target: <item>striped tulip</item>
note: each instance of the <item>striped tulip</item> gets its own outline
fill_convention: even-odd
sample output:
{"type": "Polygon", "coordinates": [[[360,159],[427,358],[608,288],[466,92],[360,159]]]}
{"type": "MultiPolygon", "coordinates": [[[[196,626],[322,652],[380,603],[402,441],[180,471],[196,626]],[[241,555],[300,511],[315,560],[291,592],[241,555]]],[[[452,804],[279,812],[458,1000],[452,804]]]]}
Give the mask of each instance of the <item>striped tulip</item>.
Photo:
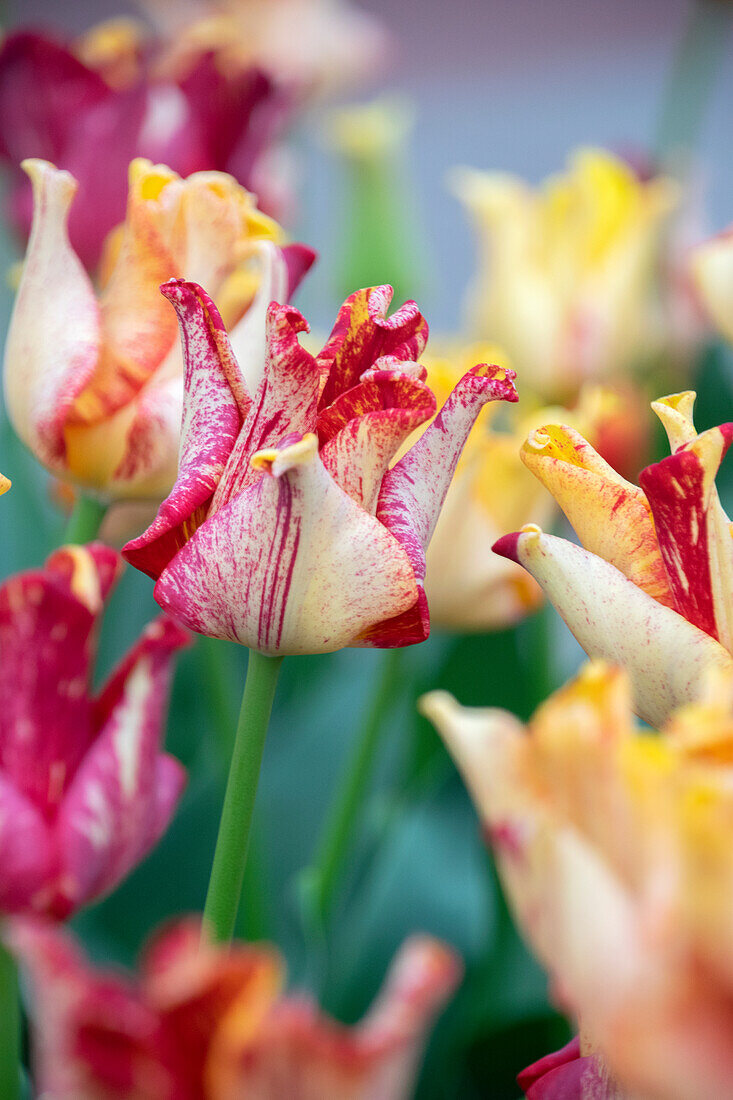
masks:
{"type": "Polygon", "coordinates": [[[733,435],[733,425],[726,424],[698,434],[691,419],[695,394],[689,391],[660,399],[652,405],[667,431],[673,454],[641,471],[639,487],[620,477],[575,430],[559,424],[548,425],[531,433],[521,451],[523,461],[555,497],[575,530],[582,546],[546,534],[532,525],[498,540],[493,550],[524,566],[534,576],[587,653],[624,666],[631,676],[637,712],[653,725],[662,722],[673,708],[696,698],[704,671],[710,667],[733,668],[733,546],[730,524],[718,498],[714,479],[733,435]]]}
{"type": "Polygon", "coordinates": [[[178,923],[156,937],[144,957],[136,981],[93,969],[69,935],[27,919],[13,921],[9,940],[29,973],[36,1059],[35,1076],[39,1093],[61,1100],[221,1100],[284,1100],[287,1096],[305,1100],[405,1100],[411,1094],[425,1038],[432,1023],[460,979],[460,962],[446,946],[425,936],[407,941],[395,960],[382,993],[371,1012],[358,1025],[348,1028],[323,1015],[310,998],[282,994],[283,964],[276,951],[265,945],[202,946],[200,926],[193,920],[178,923]]]}
{"type": "Polygon", "coordinates": [[[197,285],[174,280],[162,289],[179,313],[186,365],[184,424],[178,481],[150,528],[123,550],[127,560],[156,579],[155,597],[161,606],[198,633],[231,639],[268,654],[327,652],[349,645],[396,647],[423,641],[430,631],[424,586],[425,553],[468,432],[482,406],[491,400],[516,400],[512,372],[482,365],[471,368],[459,381],[437,417],[435,397],[424,381],[425,371],[417,361],[427,340],[427,324],[413,301],[387,317],[392,288],[380,287],[356,292],[344,303],[328,342],[315,358],[297,340],[307,323],[293,308],[271,302],[267,314],[267,337],[258,353],[236,360],[217,309],[197,285]],[[432,419],[432,423],[397,463],[392,461],[416,428],[432,419]]]}
{"type": "Polygon", "coordinates": [[[51,555],[44,568],[12,576],[0,588],[0,790],[0,913],[38,913],[60,919],[113,889],[152,848],[169,823],[184,784],[185,773],[178,761],[160,751],[173,654],[188,641],[185,632],[165,617],[151,623],[96,697],[90,693],[94,642],[104,603],[123,565],[115,552],[96,542],[86,547],[69,546],[51,555]]]}

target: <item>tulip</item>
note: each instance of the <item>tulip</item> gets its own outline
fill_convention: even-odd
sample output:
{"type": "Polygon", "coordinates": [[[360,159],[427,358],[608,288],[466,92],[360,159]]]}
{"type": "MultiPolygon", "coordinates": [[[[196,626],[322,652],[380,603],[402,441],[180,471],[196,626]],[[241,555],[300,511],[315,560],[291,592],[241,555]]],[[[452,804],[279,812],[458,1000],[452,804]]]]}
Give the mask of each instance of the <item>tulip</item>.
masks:
{"type": "Polygon", "coordinates": [[[530,526],[498,540],[493,550],[524,566],[534,576],[587,653],[623,665],[631,675],[637,712],[652,725],[662,723],[673,708],[696,698],[706,668],[733,668],[733,548],[728,521],[715,490],[715,475],[733,435],[733,425],[728,424],[697,434],[691,417],[695,395],[690,391],[660,399],[652,406],[666,429],[673,454],[641,471],[640,488],[622,479],[574,429],[553,423],[531,433],[522,449],[522,460],[555,497],[578,535],[582,548],[530,526]]]}
{"type": "Polygon", "coordinates": [[[69,935],[27,919],[13,921],[9,938],[31,978],[31,1016],[36,1038],[36,1082],[40,1092],[57,1100],[120,1100],[134,1096],[138,1100],[278,1100],[296,1096],[305,1100],[401,1100],[410,1096],[427,1030],[458,982],[461,966],[452,952],[437,941],[421,936],[408,941],[399,952],[379,1000],[361,1024],[348,1028],[322,1015],[308,997],[281,994],[283,966],[277,952],[265,945],[234,944],[226,950],[201,941],[197,922],[181,921],[156,937],[142,960],[140,976],[133,981],[93,969],[69,935]]]}
{"type": "Polygon", "coordinates": [[[104,604],[122,565],[117,553],[97,543],[87,547],[69,546],[51,555],[44,568],[12,576],[0,588],[0,696],[4,702],[0,719],[0,913],[41,913],[60,919],[114,888],[148,852],[166,829],[184,785],[185,773],[177,761],[159,751],[173,654],[188,641],[185,632],[163,616],[151,624],[96,697],[90,690],[95,635],[104,604]]]}
{"type": "Polygon", "coordinates": [[[546,398],[567,400],[585,380],[603,381],[650,359],[664,349],[665,317],[657,276],[667,220],[677,201],[675,185],[663,177],[641,180],[625,162],[602,150],[584,149],[574,155],[565,174],[549,178],[537,192],[513,176],[462,169],[454,173],[454,188],[472,218],[478,237],[479,268],[467,300],[467,327],[476,337],[496,341],[509,353],[527,387],[546,398]]]}
{"type": "Polygon", "coordinates": [[[171,71],[162,71],[166,44],[143,41],[142,29],[130,21],[118,20],[98,26],[70,46],[29,30],[8,34],[0,49],[0,156],[10,168],[12,185],[9,201],[9,217],[23,238],[28,235],[32,211],[31,190],[19,167],[27,157],[44,158],[71,172],[80,184],[80,201],[71,215],[70,232],[74,249],[89,270],[97,266],[107,234],[124,218],[126,166],[138,155],[167,163],[184,175],[211,169],[231,172],[239,182],[262,193],[279,187],[267,163],[290,108],[285,95],[262,70],[231,58],[223,65],[214,46],[204,42],[171,71]]]}
{"type": "Polygon", "coordinates": [[[348,645],[392,647],[418,643],[429,635],[429,617],[424,590],[425,552],[466,437],[482,405],[491,400],[516,400],[511,371],[478,365],[465,374],[422,437],[391,467],[395,454],[417,427],[434,416],[435,398],[424,382],[425,371],[416,361],[425,346],[428,326],[412,301],[387,318],[391,289],[383,287],[355,292],[344,304],[328,342],[316,358],[302,348],[297,335],[308,327],[298,311],[273,302],[267,310],[267,345],[259,375],[239,368],[220,317],[206,293],[194,284],[173,280],[162,289],[179,313],[186,365],[183,436],[178,481],[150,528],[122,551],[129,562],[156,579],[155,599],[180,621],[200,633],[234,640],[266,654],[329,652],[348,645]]]}
{"type": "Polygon", "coordinates": [[[77,184],[69,173],[37,160],[25,164],[35,190],[34,227],[11,321],[5,352],[5,393],[9,417],[22,440],[51,472],[108,502],[119,499],[160,501],[175,479],[179,445],[182,396],[182,367],[175,320],[156,290],[161,281],[173,275],[191,275],[207,279],[244,357],[260,338],[252,329],[261,323],[259,299],[281,294],[285,298],[312,261],[312,253],[298,246],[278,248],[279,227],[258,211],[253,198],[226,175],[200,172],[184,180],[167,168],[138,159],[131,164],[127,220],[108,242],[101,289],[97,293],[69,241],[65,227],[77,184]]]}
{"type": "Polygon", "coordinates": [[[609,1081],[601,1060],[594,1054],[581,1052],[580,1038],[576,1037],[558,1051],[543,1057],[518,1074],[517,1081],[528,1100],[583,1100],[588,1097],[597,1100],[624,1100],[614,1082],[609,1081]]]}
{"type": "Polygon", "coordinates": [[[223,68],[257,66],[273,76],[277,83],[295,91],[297,100],[323,98],[374,77],[383,67],[390,50],[389,34],[373,15],[342,0],[229,0],[223,2],[178,0],[138,0],[139,4],[159,26],[164,39],[170,43],[168,51],[174,58],[185,57],[190,50],[196,57],[204,46],[211,49],[223,68]]]}
{"type": "Polygon", "coordinates": [[[699,300],[711,322],[729,342],[733,341],[733,228],[729,226],[727,230],[698,245],[692,252],[690,258],[690,272],[699,300]]]}
{"type": "Polygon", "coordinates": [[[504,887],[523,932],[548,971],[559,1007],[577,1018],[586,1043],[619,1086],[606,1092],[547,1091],[546,1096],[600,1096],[670,1100],[729,1096],[733,1070],[731,1011],[733,988],[733,861],[729,836],[733,812],[733,772],[730,749],[733,724],[733,674],[717,670],[708,676],[700,700],[674,711],[660,735],[633,727],[629,679],[623,671],[597,662],[540,707],[526,728],[505,711],[461,709],[446,693],[432,693],[422,704],[438,727],[467,782],[497,858],[504,887]]]}

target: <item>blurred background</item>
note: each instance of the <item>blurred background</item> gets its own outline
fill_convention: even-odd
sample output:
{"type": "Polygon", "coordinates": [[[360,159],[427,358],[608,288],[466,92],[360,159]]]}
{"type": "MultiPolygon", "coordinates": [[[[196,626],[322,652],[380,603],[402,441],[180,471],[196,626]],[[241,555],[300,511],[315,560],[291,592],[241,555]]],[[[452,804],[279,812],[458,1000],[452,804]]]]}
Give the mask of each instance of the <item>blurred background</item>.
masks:
{"type": "MultiPolygon", "coordinates": [[[[440,633],[405,656],[415,689],[395,701],[370,805],[361,830],[349,889],[342,898],[328,951],[300,917],[299,874],[310,858],[323,813],[368,700],[382,655],[358,651],[286,661],[265,759],[257,813],[254,861],[268,886],[262,906],[245,897],[239,932],[274,939],[288,956],[291,982],[312,988],[342,1020],[355,1020],[370,1001],[399,942],[417,929],[432,932],[455,945],[467,962],[467,981],[435,1032],[418,1093],[421,1100],[510,1100],[519,1094],[513,1078],[522,1067],[570,1038],[568,1024],[549,1007],[544,976],[523,948],[506,912],[469,798],[431,729],[414,715],[415,697],[426,688],[447,687],[465,704],[500,705],[527,717],[545,690],[522,680],[520,671],[543,629],[562,639],[551,679],[558,684],[580,658],[548,611],[510,632],[459,638],[440,633]],[[394,776],[409,773],[409,785],[395,784],[394,776]]],[[[365,0],[360,7],[381,18],[395,39],[394,57],[358,98],[388,90],[406,96],[416,112],[405,167],[404,196],[420,259],[416,296],[435,333],[457,329],[463,295],[474,265],[473,244],[462,210],[446,188],[446,175],[455,164],[514,172],[534,182],[561,168],[572,148],[587,144],[647,152],[655,134],[665,79],[691,9],[686,0],[416,0],[398,4],[365,0]]],[[[228,716],[233,729],[247,654],[222,643],[219,688],[215,695],[200,676],[196,651],[180,660],[169,725],[169,747],[191,768],[192,779],[181,810],[161,845],[116,894],[74,922],[97,957],[129,963],[149,930],[172,913],[202,908],[229,749],[216,732],[213,710],[228,716]]],[[[343,169],[323,141],[323,112],[313,107],[294,136],[299,204],[292,235],[318,249],[322,256],[296,304],[318,329],[329,327],[345,291],[340,278],[347,216],[343,169]]],[[[63,519],[50,500],[47,479],[3,427],[1,469],[14,480],[14,491],[2,502],[6,533],[0,552],[3,575],[39,563],[60,537],[63,519]]],[[[706,112],[695,169],[709,230],[733,221],[733,66],[724,63],[706,112]]],[[[112,603],[102,640],[101,676],[154,611],[149,580],[128,570],[112,603]]],[[[108,16],[137,11],[111,0],[81,0],[63,7],[50,0],[8,4],[7,26],[33,25],[75,34],[108,16]]],[[[718,349],[707,362],[700,427],[733,415],[728,354],[718,349]]],[[[13,297],[6,289],[1,307],[6,322],[13,297]]],[[[19,258],[6,239],[3,260],[19,258]]]]}

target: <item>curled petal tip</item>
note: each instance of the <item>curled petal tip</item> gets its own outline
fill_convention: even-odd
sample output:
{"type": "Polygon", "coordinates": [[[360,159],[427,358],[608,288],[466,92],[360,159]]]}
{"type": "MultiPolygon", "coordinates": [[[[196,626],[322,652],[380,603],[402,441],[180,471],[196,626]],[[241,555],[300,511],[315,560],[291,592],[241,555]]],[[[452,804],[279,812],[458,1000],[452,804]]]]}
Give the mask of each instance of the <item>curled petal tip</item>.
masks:
{"type": "Polygon", "coordinates": [[[444,690],[434,690],[423,695],[418,699],[417,706],[418,712],[434,724],[438,725],[442,721],[448,719],[455,714],[460,707],[453,695],[444,690]]]}
{"type": "Polygon", "coordinates": [[[296,308],[289,305],[285,305],[272,301],[268,307],[267,314],[267,321],[268,327],[282,323],[287,325],[296,333],[304,332],[309,333],[310,327],[307,321],[301,312],[296,308]]]}
{"type": "Polygon", "coordinates": [[[475,366],[468,371],[465,377],[479,379],[483,387],[493,400],[503,400],[514,403],[520,399],[515,386],[516,373],[513,369],[493,364],[482,363],[475,366]]]}
{"type": "Polygon", "coordinates": [[[6,492],[10,489],[12,484],[11,480],[4,476],[0,474],[0,496],[6,492]]]}
{"type": "Polygon", "coordinates": [[[256,452],[250,459],[250,465],[256,470],[278,478],[293,469],[314,461],[318,451],[318,439],[314,433],[308,433],[300,437],[286,437],[278,447],[270,448],[256,452]]]}
{"type": "Polygon", "coordinates": [[[520,531],[504,535],[494,542],[491,550],[496,554],[506,558],[519,564],[518,544],[520,535],[520,531]]]}

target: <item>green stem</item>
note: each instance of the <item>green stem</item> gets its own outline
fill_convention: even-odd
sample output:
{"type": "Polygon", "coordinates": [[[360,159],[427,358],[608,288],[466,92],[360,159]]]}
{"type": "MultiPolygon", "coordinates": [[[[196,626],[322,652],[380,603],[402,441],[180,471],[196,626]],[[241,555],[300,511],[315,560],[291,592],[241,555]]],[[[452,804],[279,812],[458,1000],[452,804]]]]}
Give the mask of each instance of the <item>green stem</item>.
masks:
{"type": "Polygon", "coordinates": [[[372,775],[377,753],[386,725],[386,720],[399,681],[404,649],[391,649],[384,652],[381,677],[373,695],[371,704],[347,765],[344,778],[329,811],[317,848],[313,866],[305,873],[306,901],[310,916],[321,924],[325,923],[334,900],[334,895],[350,850],[356,825],[372,775]]]}
{"type": "Polygon", "coordinates": [[[228,942],[233,934],[240,900],[247,858],[251,825],[265,741],[282,657],[267,656],[251,649],[241,707],[204,912],[204,923],[217,942],[228,942]]]}
{"type": "Polygon", "coordinates": [[[676,154],[689,154],[694,148],[700,132],[705,110],[715,81],[726,55],[733,12],[733,5],[716,0],[694,0],[687,26],[668,76],[657,129],[656,153],[663,163],[676,154]]]}
{"type": "Polygon", "coordinates": [[[66,527],[64,538],[65,544],[84,544],[94,540],[97,536],[101,525],[108,509],[108,505],[97,500],[79,493],[73,510],[66,527]]]}
{"type": "Polygon", "coordinates": [[[19,1100],[21,1079],[20,1070],[20,1057],[21,1023],[16,962],[5,946],[0,941],[0,1095],[5,1100],[19,1100]]]}

